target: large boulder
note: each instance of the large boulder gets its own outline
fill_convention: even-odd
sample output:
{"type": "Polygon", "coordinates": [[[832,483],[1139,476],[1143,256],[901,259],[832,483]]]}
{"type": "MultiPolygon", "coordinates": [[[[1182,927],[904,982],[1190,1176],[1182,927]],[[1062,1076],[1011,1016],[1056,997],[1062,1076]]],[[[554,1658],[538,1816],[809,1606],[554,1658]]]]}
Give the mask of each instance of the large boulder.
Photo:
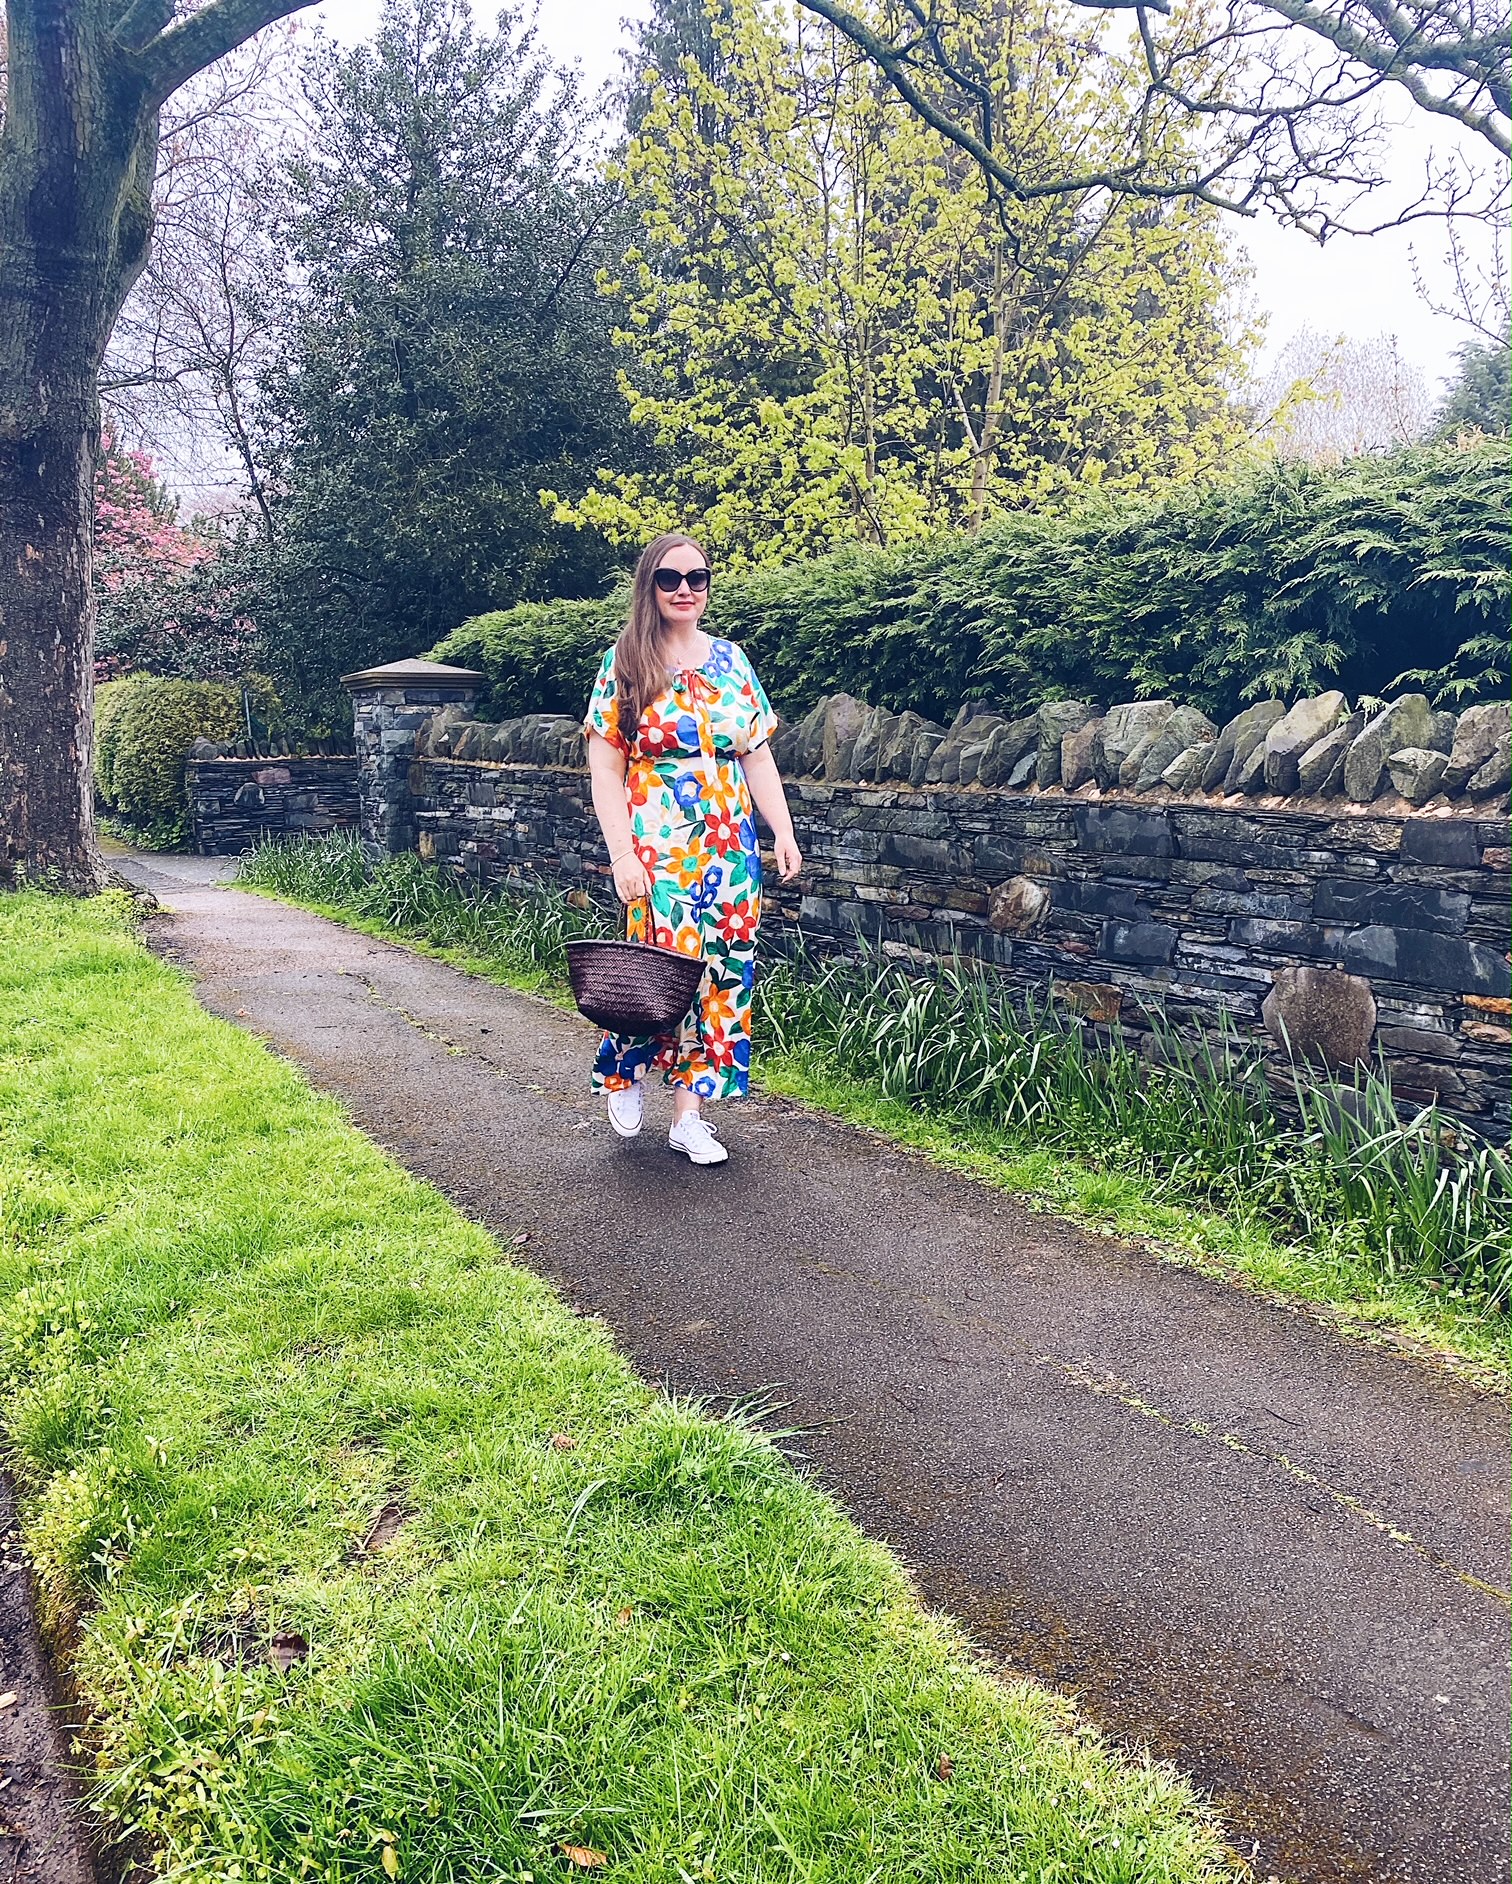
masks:
{"type": "Polygon", "coordinates": [[[1069,792],[1090,782],[1094,775],[1094,756],[1103,723],[1101,718],[1094,718],[1065,736],[1062,741],[1060,774],[1062,787],[1069,792]]]}
{"type": "Polygon", "coordinates": [[[1448,759],[1442,752],[1416,747],[1408,747],[1391,754],[1387,762],[1387,769],[1394,789],[1413,806],[1422,806],[1440,790],[1448,759]]]}
{"type": "Polygon", "coordinates": [[[1264,772],[1266,789],[1275,793],[1295,793],[1298,788],[1301,756],[1339,726],[1350,715],[1345,694],[1337,690],[1329,690],[1319,695],[1298,701],[1266,734],[1264,744],[1264,772]]]}
{"type": "Polygon", "coordinates": [[[818,736],[819,754],[815,770],[821,770],[826,780],[841,780],[851,777],[856,743],[870,709],[866,703],[842,692],[830,696],[821,703],[822,715],[818,736]]]}
{"type": "Polygon", "coordinates": [[[1378,1012],[1369,980],[1334,969],[1301,965],[1280,970],[1262,1004],[1262,1016],[1267,1030],[1277,1044],[1300,1058],[1322,1062],[1332,1067],[1344,1067],[1368,1059],[1378,1012]]]}
{"type": "Polygon", "coordinates": [[[1341,787],[1344,762],[1348,749],[1366,722],[1367,716],[1361,709],[1356,711],[1303,752],[1298,759],[1298,791],[1307,795],[1325,795],[1341,787]]]}
{"type": "Polygon", "coordinates": [[[1065,737],[1098,717],[1096,708],[1075,699],[1045,703],[1035,713],[1036,732],[1036,781],[1042,789],[1060,782],[1062,747],[1065,737]]]}
{"type": "Polygon", "coordinates": [[[1454,730],[1453,715],[1435,712],[1425,694],[1408,694],[1398,699],[1367,723],[1349,747],[1345,760],[1343,778],[1345,795],[1355,803],[1371,803],[1387,783],[1387,760],[1391,754],[1413,746],[1448,753],[1454,730]]]}
{"type": "Polygon", "coordinates": [[[1036,932],[1044,925],[1051,908],[1051,893],[1032,879],[1019,875],[996,887],[992,895],[989,911],[989,924],[995,932],[1024,937],[1036,932]]]}
{"type": "Polygon", "coordinates": [[[1451,794],[1463,791],[1471,779],[1494,754],[1499,744],[1505,747],[1509,737],[1509,708],[1506,702],[1468,708],[1460,717],[1456,725],[1442,787],[1451,794]]]}
{"type": "Polygon", "coordinates": [[[1179,754],[1195,744],[1207,744],[1216,737],[1217,726],[1196,708],[1184,705],[1178,707],[1164,723],[1146,735],[1124,760],[1119,773],[1119,783],[1123,788],[1139,792],[1151,790],[1159,783],[1166,768],[1179,754]]]}
{"type": "Polygon", "coordinates": [[[1282,701],[1272,699],[1259,702],[1245,709],[1222,728],[1214,742],[1201,778],[1201,788],[1206,792],[1227,792],[1237,788],[1228,782],[1232,773],[1236,780],[1258,745],[1262,745],[1270,729],[1284,716],[1286,709],[1282,701]]]}
{"type": "Polygon", "coordinates": [[[1093,767],[1098,785],[1106,790],[1119,783],[1122,765],[1146,738],[1162,729],[1176,712],[1175,704],[1167,699],[1119,704],[1112,707],[1102,722],[1093,754],[1093,767]]]}

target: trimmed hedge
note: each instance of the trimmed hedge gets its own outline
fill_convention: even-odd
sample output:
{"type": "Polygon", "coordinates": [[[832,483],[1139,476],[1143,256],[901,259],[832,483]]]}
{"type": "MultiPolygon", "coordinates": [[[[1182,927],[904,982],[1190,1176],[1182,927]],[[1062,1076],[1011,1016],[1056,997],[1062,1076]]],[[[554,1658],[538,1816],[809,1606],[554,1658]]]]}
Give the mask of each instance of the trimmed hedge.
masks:
{"type": "MultiPolygon", "coordinates": [[[[1093,499],[1069,516],[1013,515],[972,537],[942,537],[891,552],[854,548],[805,563],[718,580],[709,624],[748,646],[780,711],[794,719],[825,694],[843,689],[890,708],[948,720],[963,699],[989,699],[1018,714],[1048,699],[1077,696],[1103,702],[1171,695],[1225,721],[1254,697],[1296,698],[1336,684],[1354,696],[1383,694],[1402,673],[1455,707],[1507,696],[1508,662],[1503,626],[1509,599],[1508,475],[1504,440],[1485,440],[1354,459],[1333,469],[1274,462],[1219,484],[1182,488],[1155,499],[1093,499]]],[[[467,622],[432,649],[433,657],[478,666],[490,679],[489,716],[580,711],[599,659],[622,620],[623,591],[597,601],[523,605],[467,622]]]]}
{"type": "Polygon", "coordinates": [[[203,736],[215,739],[235,738],[243,725],[240,688],[229,684],[144,676],[134,677],[101,690],[112,696],[101,703],[105,716],[103,728],[97,710],[97,781],[103,800],[126,817],[152,827],[179,826],[186,813],[185,763],[196,738],[203,736]]]}

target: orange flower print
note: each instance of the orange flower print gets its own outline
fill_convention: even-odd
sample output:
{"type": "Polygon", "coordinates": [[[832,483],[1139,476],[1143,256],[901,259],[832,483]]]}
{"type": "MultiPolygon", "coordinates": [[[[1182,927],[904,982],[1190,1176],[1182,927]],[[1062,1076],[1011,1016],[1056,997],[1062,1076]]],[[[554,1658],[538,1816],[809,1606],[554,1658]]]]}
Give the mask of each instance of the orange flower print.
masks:
{"type": "Polygon", "coordinates": [[[685,847],[674,845],[667,856],[665,868],[676,880],[679,888],[688,889],[701,878],[704,866],[704,858],[696,843],[685,847]]]}
{"type": "Polygon", "coordinates": [[[691,956],[699,956],[702,952],[702,944],[699,930],[695,924],[684,924],[678,928],[673,945],[678,952],[691,956]]]}
{"type": "Polygon", "coordinates": [[[737,901],[722,912],[718,924],[720,933],[725,940],[732,943],[750,942],[756,934],[758,919],[747,900],[742,899],[737,901]]]}
{"type": "Polygon", "coordinates": [[[701,1020],[706,1036],[718,1037],[727,1034],[734,1022],[736,1013],[734,1003],[728,991],[711,987],[705,995],[701,1004],[701,1020]]]}

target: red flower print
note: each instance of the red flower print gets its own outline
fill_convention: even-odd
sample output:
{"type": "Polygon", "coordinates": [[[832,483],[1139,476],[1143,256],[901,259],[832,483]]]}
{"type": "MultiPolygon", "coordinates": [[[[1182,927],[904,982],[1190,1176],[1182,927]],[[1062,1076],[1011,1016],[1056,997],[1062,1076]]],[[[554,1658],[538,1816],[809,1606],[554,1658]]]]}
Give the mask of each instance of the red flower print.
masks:
{"type": "Polygon", "coordinates": [[[712,849],[721,855],[726,855],[741,848],[739,824],[736,818],[727,810],[716,810],[707,817],[705,828],[708,842],[712,849]]]}
{"type": "Polygon", "coordinates": [[[654,873],[658,864],[658,852],[655,845],[645,840],[635,840],[634,845],[635,855],[648,872],[654,873]]]}
{"type": "Polygon", "coordinates": [[[642,716],[637,742],[638,749],[641,754],[654,758],[677,749],[678,745],[676,720],[660,717],[653,707],[642,716]]]}
{"type": "Polygon", "coordinates": [[[718,926],[720,933],[726,941],[733,943],[749,942],[755,934],[758,920],[747,900],[738,900],[724,911],[719,920],[718,926]]]}

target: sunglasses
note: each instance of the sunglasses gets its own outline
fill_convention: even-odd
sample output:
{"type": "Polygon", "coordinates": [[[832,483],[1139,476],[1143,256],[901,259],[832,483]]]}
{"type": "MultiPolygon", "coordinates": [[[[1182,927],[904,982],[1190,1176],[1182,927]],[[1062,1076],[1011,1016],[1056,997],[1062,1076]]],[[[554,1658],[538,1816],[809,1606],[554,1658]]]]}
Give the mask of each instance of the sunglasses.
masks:
{"type": "Polygon", "coordinates": [[[653,578],[656,588],[665,595],[674,595],[685,581],[691,593],[698,594],[706,592],[710,587],[711,571],[706,566],[685,572],[667,568],[656,569],[653,578]]]}

